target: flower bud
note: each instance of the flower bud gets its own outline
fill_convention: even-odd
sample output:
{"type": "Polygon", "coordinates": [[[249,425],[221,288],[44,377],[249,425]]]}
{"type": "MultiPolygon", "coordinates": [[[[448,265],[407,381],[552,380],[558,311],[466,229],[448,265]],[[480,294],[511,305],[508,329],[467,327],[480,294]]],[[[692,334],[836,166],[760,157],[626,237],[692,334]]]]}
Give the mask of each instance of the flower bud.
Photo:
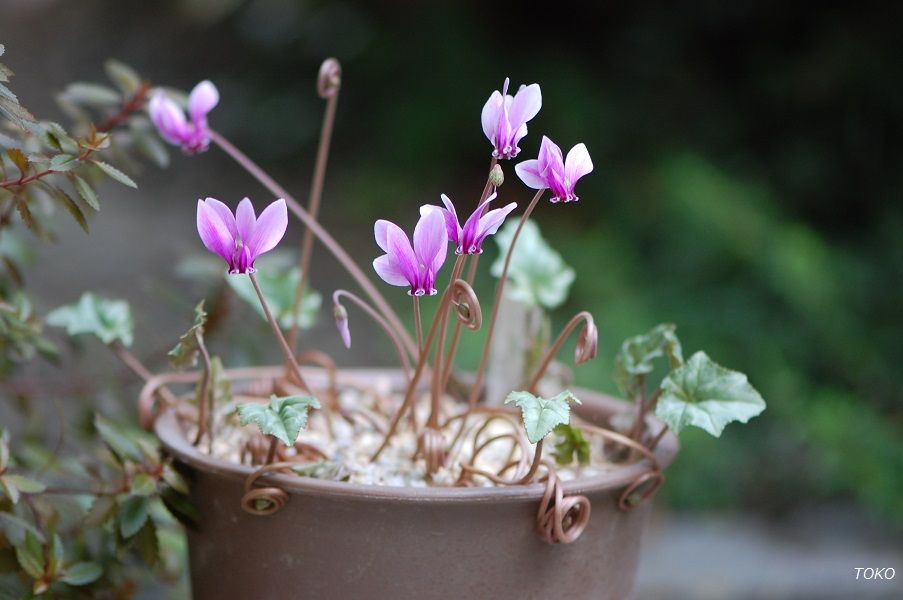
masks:
{"type": "Polygon", "coordinates": [[[501,186],[504,182],[504,174],[502,169],[500,165],[496,164],[491,170],[489,176],[489,183],[496,188],[501,186]]]}
{"type": "Polygon", "coordinates": [[[350,348],[351,344],[350,330],[348,322],[348,313],[344,306],[340,304],[335,304],[334,307],[333,312],[336,324],[343,342],[346,348],[350,348]]]}

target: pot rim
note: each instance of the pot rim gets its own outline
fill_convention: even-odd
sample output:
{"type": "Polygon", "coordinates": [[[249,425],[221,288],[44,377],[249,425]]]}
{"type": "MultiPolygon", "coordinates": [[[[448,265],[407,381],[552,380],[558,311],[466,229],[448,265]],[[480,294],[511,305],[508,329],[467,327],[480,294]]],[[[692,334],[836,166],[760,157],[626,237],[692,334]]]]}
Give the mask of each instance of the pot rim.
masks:
{"type": "MultiPolygon", "coordinates": [[[[501,487],[430,487],[386,486],[335,481],[276,473],[263,476],[258,480],[272,484],[292,493],[309,493],[341,499],[359,499],[375,501],[387,500],[410,503],[455,503],[500,500],[540,500],[546,488],[545,484],[539,483],[501,487]]],[[[203,453],[189,443],[175,410],[169,407],[159,415],[154,424],[154,431],[166,451],[191,467],[243,483],[258,468],[223,460],[203,453]]],[[[618,489],[629,485],[650,469],[648,461],[644,459],[597,475],[561,482],[565,494],[582,494],[618,489]]],[[[611,414],[617,407],[629,406],[625,401],[591,390],[575,387],[574,390],[584,404],[574,410],[595,408],[611,414]]],[[[678,440],[672,431],[668,431],[653,453],[662,471],[670,465],[678,451],[678,440]]],[[[362,369],[342,369],[342,375],[371,377],[376,374],[394,374],[395,369],[362,369]]],[[[647,426],[663,426],[659,420],[650,415],[646,418],[647,426]]]]}

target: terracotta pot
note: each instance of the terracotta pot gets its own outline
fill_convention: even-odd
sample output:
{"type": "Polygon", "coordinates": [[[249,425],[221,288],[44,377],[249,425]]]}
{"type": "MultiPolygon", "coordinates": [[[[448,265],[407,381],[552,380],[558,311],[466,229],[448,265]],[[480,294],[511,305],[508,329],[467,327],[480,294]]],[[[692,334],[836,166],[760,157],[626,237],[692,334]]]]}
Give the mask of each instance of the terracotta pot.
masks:
{"type": "MultiPolygon", "coordinates": [[[[546,488],[544,484],[499,488],[411,488],[370,486],[285,475],[267,475],[259,481],[285,490],[289,498],[280,511],[268,516],[252,516],[241,508],[245,480],[253,469],[203,455],[189,443],[174,412],[167,411],[156,421],[155,432],[190,483],[192,501],[201,513],[197,524],[188,529],[191,582],[195,600],[298,598],[352,599],[356,598],[429,599],[584,598],[622,600],[631,597],[639,556],[640,540],[651,502],[646,501],[627,511],[618,502],[626,488],[650,471],[646,460],[603,475],[564,483],[564,494],[584,494],[592,504],[588,523],[580,538],[570,544],[548,544],[536,533],[537,510],[546,488]]],[[[621,401],[586,390],[574,390],[585,404],[577,409],[584,418],[598,422],[626,405],[621,401]]],[[[672,461],[677,451],[677,439],[669,433],[654,452],[662,469],[672,461]]],[[[348,371],[352,375],[373,376],[373,371],[348,371]]]]}

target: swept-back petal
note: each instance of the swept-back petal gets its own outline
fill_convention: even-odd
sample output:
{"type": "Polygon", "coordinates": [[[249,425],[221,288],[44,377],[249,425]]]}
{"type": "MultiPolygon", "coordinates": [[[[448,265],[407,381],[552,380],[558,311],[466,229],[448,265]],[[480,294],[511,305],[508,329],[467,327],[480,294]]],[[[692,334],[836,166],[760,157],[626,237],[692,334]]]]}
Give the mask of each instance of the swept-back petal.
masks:
{"type": "Polygon", "coordinates": [[[398,264],[387,254],[376,258],[373,262],[373,267],[378,276],[388,284],[396,286],[408,286],[412,285],[404,272],[400,269],[398,264]]]}
{"type": "Polygon", "coordinates": [[[480,243],[489,235],[495,234],[507,216],[516,208],[517,204],[512,202],[505,206],[488,212],[480,218],[478,228],[478,240],[480,243]]]}
{"type": "Polygon", "coordinates": [[[255,230],[256,218],[254,209],[250,199],[246,197],[238,205],[235,214],[235,220],[238,233],[243,243],[247,245],[249,244],[255,230]]]}
{"type": "Polygon", "coordinates": [[[572,187],[580,178],[593,170],[593,164],[584,143],[579,143],[570,150],[567,155],[564,166],[565,178],[572,187]]]}
{"type": "Polygon", "coordinates": [[[208,197],[204,201],[206,205],[217,213],[228,229],[232,238],[235,238],[238,234],[234,216],[230,208],[224,203],[212,197],[208,197]]]}
{"type": "Polygon", "coordinates": [[[541,172],[551,169],[559,173],[563,173],[563,155],[559,146],[546,136],[543,136],[538,157],[540,164],[541,172]]]}
{"type": "Polygon", "coordinates": [[[206,80],[197,84],[189,95],[188,104],[188,109],[189,115],[192,121],[197,122],[204,120],[209,112],[219,103],[219,94],[217,89],[210,81],[206,80]]]}
{"type": "Polygon", "coordinates": [[[456,243],[460,240],[461,232],[462,228],[453,203],[447,195],[441,193],[441,199],[445,207],[444,214],[449,240],[456,243]]]}
{"type": "Polygon", "coordinates": [[[469,217],[462,228],[462,232],[460,244],[474,245],[474,248],[466,247],[459,248],[460,251],[467,253],[478,250],[477,240],[479,236],[479,226],[482,214],[491,201],[496,198],[497,194],[494,192],[479,205],[469,217]]]}
{"type": "MultiPolygon", "coordinates": [[[[232,253],[234,246],[234,238],[230,231],[230,227],[224,221],[221,214],[210,201],[219,202],[212,199],[198,200],[197,211],[197,227],[199,235],[206,248],[212,252],[216,253],[231,265],[232,253]]],[[[231,219],[231,211],[228,215],[231,219]]]]}
{"type": "Polygon", "coordinates": [[[546,180],[540,173],[540,160],[532,159],[523,161],[514,166],[516,173],[523,183],[529,187],[535,189],[542,189],[548,187],[546,180]]]}
{"type": "Polygon", "coordinates": [[[509,109],[509,118],[512,129],[520,129],[522,125],[536,116],[540,109],[542,104],[542,98],[539,84],[534,83],[520,88],[514,97],[509,109]]]}
{"type": "Polygon", "coordinates": [[[433,269],[434,274],[444,261],[447,250],[448,239],[444,217],[437,211],[430,211],[426,214],[421,216],[415,228],[413,235],[413,247],[418,263],[433,269]]]}
{"type": "Polygon", "coordinates": [[[389,249],[387,239],[387,233],[389,226],[397,227],[394,223],[381,219],[375,222],[374,227],[374,237],[377,244],[383,251],[388,253],[389,249]]]}
{"type": "Polygon", "coordinates": [[[491,95],[483,107],[481,115],[481,120],[484,133],[489,140],[494,143],[500,115],[502,111],[503,103],[502,95],[496,90],[491,95]]]}
{"type": "Polygon", "coordinates": [[[161,136],[169,143],[178,145],[189,136],[187,122],[183,111],[161,91],[153,96],[148,107],[150,117],[161,136]]]}
{"type": "Polygon", "coordinates": [[[257,220],[253,231],[247,243],[253,259],[260,255],[273,249],[282,239],[286,231],[288,222],[287,211],[285,200],[280,198],[272,203],[264,209],[257,220]]]}
{"type": "Polygon", "coordinates": [[[407,236],[401,228],[389,221],[386,231],[386,241],[388,248],[387,254],[394,263],[399,273],[403,274],[405,278],[412,286],[416,284],[419,271],[419,263],[415,253],[407,236]]]}

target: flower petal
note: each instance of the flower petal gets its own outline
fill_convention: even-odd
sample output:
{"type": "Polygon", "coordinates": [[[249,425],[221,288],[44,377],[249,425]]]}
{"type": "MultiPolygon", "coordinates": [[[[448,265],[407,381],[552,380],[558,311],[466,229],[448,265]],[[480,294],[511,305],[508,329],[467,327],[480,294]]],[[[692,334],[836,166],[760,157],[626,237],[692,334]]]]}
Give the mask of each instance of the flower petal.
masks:
{"type": "Polygon", "coordinates": [[[236,225],[234,216],[230,208],[224,203],[212,197],[208,197],[205,201],[205,204],[216,212],[228,229],[230,234],[233,239],[238,236],[238,231],[236,225]]]}
{"type": "Polygon", "coordinates": [[[431,211],[421,217],[416,226],[413,235],[413,248],[419,265],[423,265],[435,274],[444,262],[447,250],[448,240],[445,221],[441,214],[437,211],[431,211]]]}
{"type": "Polygon", "coordinates": [[[286,202],[280,198],[272,203],[264,209],[257,220],[252,234],[247,243],[253,260],[258,256],[271,250],[281,241],[285,234],[288,222],[286,202]]]}
{"type": "MultiPolygon", "coordinates": [[[[402,229],[393,223],[389,222],[386,231],[386,241],[388,249],[387,253],[399,270],[411,285],[415,285],[420,271],[417,257],[407,236],[402,229]]],[[[438,218],[438,214],[433,216],[438,218]]]]}
{"type": "Polygon", "coordinates": [[[559,146],[546,136],[543,136],[538,157],[540,164],[541,174],[544,176],[549,169],[563,174],[564,166],[562,151],[559,146]]]}
{"type": "MultiPolygon", "coordinates": [[[[197,227],[199,235],[206,248],[222,257],[231,267],[232,252],[234,248],[234,238],[230,231],[229,225],[224,221],[221,213],[214,205],[217,201],[209,197],[206,201],[198,199],[197,212],[197,227]]],[[[229,212],[230,220],[232,217],[231,212],[229,212]]]]}
{"type": "Polygon", "coordinates": [[[150,117],[161,136],[168,142],[178,146],[189,134],[186,118],[182,110],[161,91],[153,96],[148,107],[150,117]]]}
{"type": "Polygon", "coordinates": [[[533,84],[526,86],[522,86],[515,95],[509,109],[509,119],[511,124],[511,128],[517,130],[528,121],[534,118],[539,111],[542,105],[542,98],[539,84],[533,84]]]}
{"type": "Polygon", "coordinates": [[[389,226],[394,224],[386,220],[380,219],[375,222],[374,227],[374,235],[376,243],[384,252],[388,253],[389,251],[387,240],[387,231],[389,226]]]}
{"type": "Polygon", "coordinates": [[[499,120],[503,105],[502,95],[496,90],[491,95],[483,107],[481,115],[481,120],[484,133],[490,142],[494,144],[499,120]]]}
{"type": "Polygon", "coordinates": [[[188,104],[188,110],[191,120],[196,123],[205,120],[207,115],[219,102],[219,94],[217,88],[210,81],[206,80],[197,84],[189,95],[188,104]]]}
{"type": "Polygon", "coordinates": [[[396,286],[403,286],[407,287],[412,285],[405,274],[401,270],[396,262],[387,254],[376,258],[373,262],[373,267],[379,277],[388,284],[396,286]]]}
{"type": "Polygon", "coordinates": [[[445,219],[446,227],[448,234],[449,240],[455,243],[459,242],[461,235],[462,228],[453,203],[447,195],[441,193],[441,199],[445,207],[444,215],[445,219]]]}
{"type": "Polygon", "coordinates": [[[517,204],[513,202],[505,206],[488,212],[480,218],[478,228],[478,240],[480,244],[489,235],[495,234],[507,216],[516,208],[517,204]]]}
{"type": "Polygon", "coordinates": [[[255,225],[257,220],[253,206],[249,198],[245,197],[239,204],[235,213],[235,220],[238,234],[244,244],[248,246],[255,230],[255,225]]]}
{"type": "Polygon", "coordinates": [[[523,161],[514,166],[516,173],[523,183],[529,187],[535,189],[543,189],[548,187],[546,180],[540,173],[540,165],[539,160],[533,159],[523,161]]]}
{"type": "Polygon", "coordinates": [[[572,188],[580,178],[593,170],[593,164],[584,143],[576,144],[568,153],[564,165],[565,178],[569,183],[572,188]]]}

